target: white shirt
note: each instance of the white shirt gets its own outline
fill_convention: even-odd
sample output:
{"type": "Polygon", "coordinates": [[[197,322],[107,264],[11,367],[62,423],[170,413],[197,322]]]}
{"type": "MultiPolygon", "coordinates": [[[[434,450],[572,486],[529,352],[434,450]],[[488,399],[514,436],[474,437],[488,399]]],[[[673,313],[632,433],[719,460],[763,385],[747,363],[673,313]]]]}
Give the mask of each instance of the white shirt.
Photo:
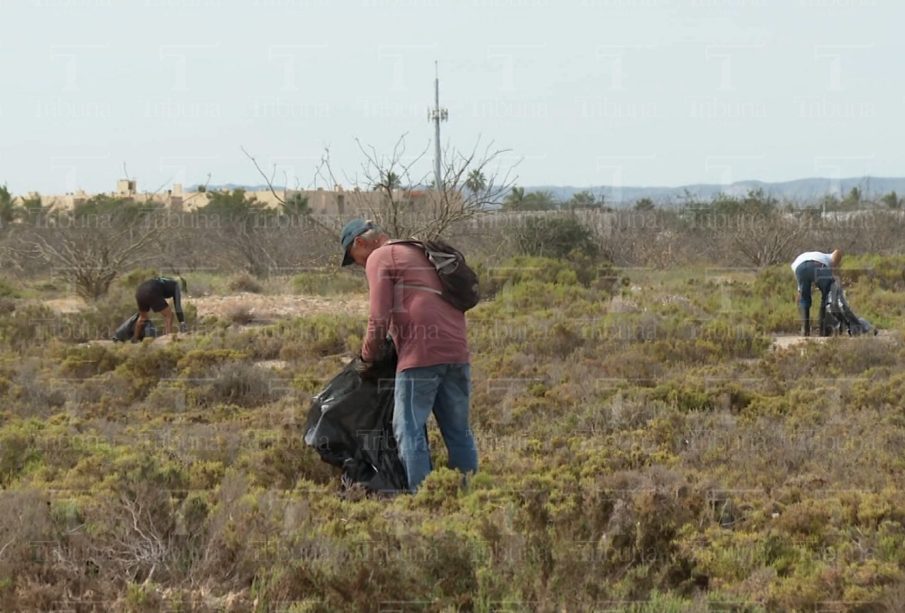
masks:
{"type": "Polygon", "coordinates": [[[820,262],[831,268],[832,263],[831,260],[833,254],[830,253],[815,252],[806,252],[799,255],[793,262],[791,267],[794,272],[800,264],[807,261],[811,261],[811,260],[820,262]]]}

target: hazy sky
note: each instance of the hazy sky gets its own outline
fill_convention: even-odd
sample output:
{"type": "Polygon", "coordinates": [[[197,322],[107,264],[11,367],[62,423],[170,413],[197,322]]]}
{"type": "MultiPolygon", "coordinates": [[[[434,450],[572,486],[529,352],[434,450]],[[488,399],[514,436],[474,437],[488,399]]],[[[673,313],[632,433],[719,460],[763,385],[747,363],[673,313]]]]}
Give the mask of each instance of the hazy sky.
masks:
{"type": "Polygon", "coordinates": [[[176,182],[248,183],[261,181],[239,146],[308,187],[325,146],[331,150],[335,170],[352,176],[362,161],[354,138],[388,153],[399,136],[407,132],[410,152],[421,151],[433,136],[426,112],[433,99],[434,59],[440,64],[441,104],[450,110],[442,141],[466,150],[479,138],[512,150],[520,185],[666,185],[758,179],[773,181],[815,176],[905,176],[902,117],[905,112],[905,4],[900,0],[478,0],[471,1],[375,0],[332,2],[309,0],[0,0],[0,181],[16,192],[111,191],[124,166],[143,192],[176,182]]]}

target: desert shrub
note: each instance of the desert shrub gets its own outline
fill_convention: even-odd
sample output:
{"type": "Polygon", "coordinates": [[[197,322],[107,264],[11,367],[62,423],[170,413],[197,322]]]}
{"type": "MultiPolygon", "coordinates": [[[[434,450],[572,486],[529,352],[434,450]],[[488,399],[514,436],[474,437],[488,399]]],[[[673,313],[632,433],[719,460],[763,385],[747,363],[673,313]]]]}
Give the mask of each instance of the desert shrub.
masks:
{"type": "MultiPolygon", "coordinates": [[[[0,362],[0,486],[0,608],[7,610],[80,609],[88,600],[109,602],[114,609],[239,610],[291,607],[301,610],[370,609],[376,603],[423,600],[433,609],[489,610],[502,602],[528,603],[536,610],[590,610],[604,603],[622,610],[812,610],[828,599],[860,603],[864,610],[894,610],[900,599],[905,546],[901,466],[905,350],[898,332],[873,339],[834,339],[767,353],[766,334],[796,321],[793,277],[785,264],[754,273],[703,274],[697,269],[635,270],[627,287],[589,281],[577,253],[561,260],[523,256],[493,267],[496,297],[468,313],[473,369],[472,416],[482,467],[464,488],[459,474],[443,467],[447,454],[435,425],[429,427],[434,471],[417,495],[383,499],[339,489],[337,471],[301,442],[309,400],[342,366],[344,357],[360,349],[364,318],[337,313],[283,319],[273,324],[239,329],[222,321],[174,343],[77,346],[22,329],[26,357],[8,347],[0,362]],[[254,363],[278,358],[290,363],[275,372],[254,363]],[[621,288],[622,306],[609,300],[621,288]]],[[[854,310],[887,314],[892,328],[902,320],[895,278],[882,279],[865,274],[851,284],[854,310]]],[[[130,289],[115,282],[108,299],[114,325],[133,309],[130,289]]],[[[201,276],[222,289],[228,276],[201,276]]]]}
{"type": "MultiPolygon", "coordinates": [[[[602,548],[598,555],[606,559],[613,559],[617,565],[630,568],[645,564],[652,567],[644,593],[654,588],[678,588],[689,589],[707,578],[697,575],[677,546],[676,538],[681,532],[684,526],[700,517],[706,508],[706,491],[699,491],[673,471],[654,466],[642,472],[630,471],[618,472],[600,479],[589,500],[589,515],[595,534],[601,534],[598,547],[602,548]]],[[[644,589],[642,583],[635,585],[634,590],[644,589]]]]}
{"type": "Polygon", "coordinates": [[[125,360],[125,356],[111,348],[97,344],[73,347],[64,350],[60,367],[63,375],[80,378],[84,378],[104,373],[114,369],[125,360]]]}
{"type": "Polygon", "coordinates": [[[775,351],[766,356],[762,365],[764,372],[780,381],[793,381],[797,380],[822,381],[833,378],[847,379],[855,377],[873,368],[893,366],[900,363],[901,359],[887,342],[879,341],[875,336],[853,338],[843,337],[831,338],[821,343],[810,343],[802,347],[791,347],[783,351],[775,351]]]}
{"type": "Polygon", "coordinates": [[[0,342],[17,351],[29,349],[58,337],[61,329],[59,319],[52,310],[42,305],[26,305],[16,308],[13,312],[0,316],[0,342]]]}
{"type": "Polygon", "coordinates": [[[64,377],[60,377],[47,370],[42,368],[42,363],[36,359],[26,359],[20,363],[8,386],[8,397],[10,401],[10,408],[17,414],[23,416],[48,416],[65,404],[68,398],[72,398],[70,382],[64,377]]]}
{"type": "Polygon", "coordinates": [[[50,510],[50,503],[45,494],[30,488],[21,490],[4,490],[0,500],[0,536],[5,544],[4,554],[0,560],[0,573],[4,578],[0,585],[0,602],[5,610],[24,609],[17,592],[25,592],[30,598],[29,606],[52,608],[54,600],[63,595],[61,589],[29,590],[27,586],[31,582],[37,583],[42,573],[56,570],[52,562],[56,543],[56,532],[50,510]]]}
{"type": "Polygon", "coordinates": [[[0,278],[0,298],[17,298],[21,297],[21,293],[20,289],[10,282],[8,280],[0,278]]]}
{"type": "Polygon", "coordinates": [[[0,298],[0,317],[9,315],[15,311],[17,305],[15,299],[5,298],[0,298]]]}
{"type": "Polygon", "coordinates": [[[208,368],[202,375],[196,379],[188,391],[190,398],[204,408],[219,404],[237,405],[243,407],[253,407],[265,404],[275,399],[279,390],[283,388],[270,371],[258,368],[247,362],[228,362],[208,368]]]}
{"type": "Polygon", "coordinates": [[[237,304],[230,305],[226,311],[226,317],[231,322],[238,325],[247,325],[253,322],[255,318],[251,307],[246,304],[237,303],[237,304]]]}
{"type": "Polygon", "coordinates": [[[291,284],[294,293],[299,294],[324,296],[351,293],[362,293],[367,292],[367,285],[365,277],[359,274],[331,271],[306,271],[292,277],[291,284]]]}
{"type": "Polygon", "coordinates": [[[777,265],[762,269],[755,278],[752,290],[753,296],[770,297],[778,296],[789,297],[794,297],[797,288],[794,275],[789,266],[777,265]]]}
{"type": "Polygon", "coordinates": [[[253,438],[252,443],[237,460],[235,466],[249,475],[253,485],[264,487],[274,487],[282,489],[290,489],[301,479],[309,482],[330,485],[338,472],[304,447],[301,431],[288,427],[278,431],[262,431],[253,438]]]}
{"type": "Polygon", "coordinates": [[[843,261],[839,275],[845,288],[857,284],[868,283],[874,287],[881,289],[895,291],[905,291],[905,256],[855,255],[857,256],[846,256],[843,261]]]}
{"type": "Polygon", "coordinates": [[[195,349],[189,351],[180,358],[176,365],[180,372],[180,376],[189,378],[199,376],[205,371],[214,366],[228,364],[226,363],[244,361],[248,354],[232,349],[195,349]]]}
{"type": "Polygon", "coordinates": [[[287,347],[295,344],[295,348],[285,354],[281,350],[280,355],[284,359],[295,359],[304,355],[312,357],[321,357],[350,352],[358,353],[361,348],[361,336],[366,327],[366,322],[359,317],[343,314],[328,315],[319,314],[297,318],[293,320],[278,322],[269,333],[280,339],[287,347]]]}
{"type": "Polygon", "coordinates": [[[135,400],[143,396],[154,387],[164,378],[174,378],[178,373],[177,365],[184,353],[184,349],[177,344],[162,346],[154,346],[153,342],[146,341],[130,350],[127,359],[117,367],[114,372],[130,383],[132,393],[131,399],[135,400]]]}
{"type": "Polygon", "coordinates": [[[511,258],[499,264],[492,264],[484,261],[475,263],[473,267],[478,276],[482,298],[493,298],[503,287],[531,281],[567,285],[580,285],[612,292],[618,285],[626,282],[628,278],[616,271],[609,263],[600,261],[590,261],[583,255],[577,256],[574,261],[545,257],[527,256],[523,255],[511,258]]]}
{"type": "Polygon", "coordinates": [[[590,228],[585,225],[575,216],[566,216],[562,217],[529,217],[514,229],[517,247],[521,253],[531,256],[543,256],[563,259],[573,253],[581,253],[594,257],[598,256],[600,252],[599,242],[590,228]]]}
{"type": "Polygon", "coordinates": [[[159,271],[153,268],[147,267],[135,268],[124,274],[114,281],[113,286],[133,292],[138,285],[159,275],[159,271]]]}
{"type": "Polygon", "coordinates": [[[29,468],[39,464],[41,460],[41,455],[38,448],[37,441],[41,428],[37,422],[15,422],[5,425],[0,431],[0,484],[7,487],[29,468]]]}
{"type": "Polygon", "coordinates": [[[232,277],[228,282],[227,286],[230,291],[237,292],[245,292],[257,294],[262,293],[264,289],[260,282],[248,273],[246,272],[232,277]]]}

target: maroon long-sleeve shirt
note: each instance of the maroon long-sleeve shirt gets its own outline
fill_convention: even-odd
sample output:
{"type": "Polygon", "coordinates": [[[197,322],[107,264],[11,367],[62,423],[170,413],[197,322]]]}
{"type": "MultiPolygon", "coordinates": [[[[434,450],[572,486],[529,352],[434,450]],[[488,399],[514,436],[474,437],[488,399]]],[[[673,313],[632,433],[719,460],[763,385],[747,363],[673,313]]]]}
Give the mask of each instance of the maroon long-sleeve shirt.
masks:
{"type": "Polygon", "coordinates": [[[465,315],[440,296],[442,287],[435,269],[418,246],[387,243],[372,252],[366,263],[370,308],[368,326],[361,353],[365,362],[374,360],[388,333],[395,343],[398,355],[397,371],[446,363],[460,364],[469,362],[465,315]]]}

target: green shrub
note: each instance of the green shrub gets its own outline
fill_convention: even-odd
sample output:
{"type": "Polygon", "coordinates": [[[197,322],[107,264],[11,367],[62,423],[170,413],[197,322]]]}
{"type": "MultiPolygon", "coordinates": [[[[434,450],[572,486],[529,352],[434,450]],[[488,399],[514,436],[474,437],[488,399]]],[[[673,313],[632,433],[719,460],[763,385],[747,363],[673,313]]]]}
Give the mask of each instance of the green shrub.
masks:
{"type": "Polygon", "coordinates": [[[235,276],[230,279],[227,286],[232,292],[245,292],[258,294],[262,293],[264,289],[260,282],[248,273],[242,273],[235,276]]]}
{"type": "Polygon", "coordinates": [[[112,289],[118,289],[130,293],[134,295],[135,289],[142,283],[155,277],[159,274],[157,270],[152,268],[138,268],[132,270],[125,274],[120,276],[115,282],[112,289]]]}
{"type": "Polygon", "coordinates": [[[0,298],[20,298],[22,294],[21,293],[20,289],[5,279],[0,278],[0,298]]]}
{"type": "Polygon", "coordinates": [[[17,479],[26,470],[39,464],[42,458],[38,448],[37,439],[42,428],[37,422],[15,422],[4,426],[0,431],[0,485],[7,487],[17,479]]]}
{"type": "Polygon", "coordinates": [[[283,388],[269,370],[256,367],[252,364],[245,362],[227,362],[207,369],[202,376],[190,381],[189,395],[199,406],[206,407],[223,404],[244,407],[256,407],[272,401],[278,396],[278,392],[283,388]]]}
{"type": "Polygon", "coordinates": [[[83,378],[103,373],[114,369],[125,360],[125,356],[121,353],[112,348],[97,344],[92,345],[72,347],[65,350],[61,364],[61,372],[65,375],[83,378]]]}
{"type": "Polygon", "coordinates": [[[594,257],[600,255],[600,246],[592,230],[586,226],[575,216],[556,217],[546,216],[542,217],[528,217],[514,231],[517,247],[522,254],[533,256],[543,256],[555,258],[564,258],[574,253],[579,253],[594,257]]]}
{"type": "Polygon", "coordinates": [[[66,329],[61,323],[59,317],[50,309],[43,305],[27,305],[17,308],[12,312],[5,315],[0,315],[0,342],[13,349],[19,351],[33,349],[63,335],[66,329]]]}
{"type": "Polygon", "coordinates": [[[327,296],[351,293],[367,293],[367,284],[364,275],[346,271],[309,271],[300,273],[292,277],[291,284],[294,293],[304,295],[327,296]]]}

